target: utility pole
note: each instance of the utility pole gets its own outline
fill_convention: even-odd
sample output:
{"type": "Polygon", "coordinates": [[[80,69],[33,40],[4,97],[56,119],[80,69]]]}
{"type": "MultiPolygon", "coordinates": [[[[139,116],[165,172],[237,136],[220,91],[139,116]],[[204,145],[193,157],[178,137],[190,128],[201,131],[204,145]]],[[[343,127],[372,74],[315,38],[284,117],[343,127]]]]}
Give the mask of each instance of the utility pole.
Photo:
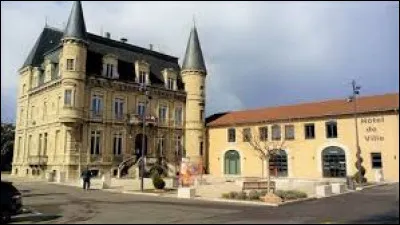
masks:
{"type": "Polygon", "coordinates": [[[362,172],[362,165],[361,150],[359,144],[358,126],[357,117],[357,95],[361,94],[360,93],[361,86],[357,86],[355,80],[353,80],[352,83],[352,95],[348,97],[348,102],[353,102],[353,113],[355,124],[356,145],[356,159],[357,157],[356,166],[358,171],[358,175],[359,183],[362,183],[364,179],[362,172]]]}
{"type": "MultiPolygon", "coordinates": [[[[145,133],[146,119],[146,115],[148,100],[148,93],[147,89],[146,84],[142,84],[141,88],[140,86],[140,91],[142,91],[144,93],[145,97],[145,102],[144,109],[142,117],[142,140],[141,159],[141,192],[145,191],[144,190],[144,181],[145,163],[145,153],[144,155],[145,147],[145,133]]],[[[146,146],[147,148],[147,143],[146,146]]]]}

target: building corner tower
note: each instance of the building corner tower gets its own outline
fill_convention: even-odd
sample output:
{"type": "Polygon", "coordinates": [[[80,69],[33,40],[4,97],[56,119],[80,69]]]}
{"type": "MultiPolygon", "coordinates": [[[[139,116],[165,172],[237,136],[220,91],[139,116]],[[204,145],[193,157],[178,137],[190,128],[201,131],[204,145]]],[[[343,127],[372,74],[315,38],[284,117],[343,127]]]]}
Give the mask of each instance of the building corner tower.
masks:
{"type": "Polygon", "coordinates": [[[84,109],[86,65],[88,40],[81,2],[76,0],[73,4],[71,12],[62,39],[62,52],[59,59],[60,63],[61,89],[62,87],[61,93],[63,106],[59,116],[59,120],[64,126],[66,137],[65,149],[66,157],[72,157],[79,155],[79,160],[78,165],[75,163],[71,163],[66,171],[66,175],[68,178],[79,177],[81,164],[80,159],[82,144],[83,120],[86,114],[84,109]]]}
{"type": "Polygon", "coordinates": [[[198,158],[204,160],[205,154],[205,120],[204,116],[205,112],[205,83],[207,72],[199,40],[196,26],[194,25],[191,31],[188,42],[184,59],[182,64],[181,75],[187,95],[186,100],[185,123],[185,141],[184,146],[186,155],[190,160],[198,158]]]}

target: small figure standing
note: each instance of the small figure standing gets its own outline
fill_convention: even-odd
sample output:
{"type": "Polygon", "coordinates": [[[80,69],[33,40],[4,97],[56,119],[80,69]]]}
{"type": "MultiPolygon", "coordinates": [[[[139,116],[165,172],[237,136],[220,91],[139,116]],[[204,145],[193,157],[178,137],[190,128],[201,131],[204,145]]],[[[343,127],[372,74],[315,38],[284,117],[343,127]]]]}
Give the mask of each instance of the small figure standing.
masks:
{"type": "Polygon", "coordinates": [[[90,181],[92,174],[90,170],[89,171],[89,167],[85,167],[87,168],[82,172],[81,176],[83,180],[83,189],[85,190],[89,190],[90,186],[90,181]]]}

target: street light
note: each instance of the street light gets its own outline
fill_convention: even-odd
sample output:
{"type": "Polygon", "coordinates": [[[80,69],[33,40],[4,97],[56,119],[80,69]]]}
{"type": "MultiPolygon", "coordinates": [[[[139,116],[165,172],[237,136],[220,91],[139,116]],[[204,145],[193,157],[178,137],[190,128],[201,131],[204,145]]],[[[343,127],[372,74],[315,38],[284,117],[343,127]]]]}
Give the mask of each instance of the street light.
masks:
{"type": "Polygon", "coordinates": [[[357,160],[356,165],[358,172],[358,178],[360,183],[362,183],[364,179],[363,180],[363,175],[361,171],[361,165],[362,161],[361,154],[361,150],[359,144],[358,126],[357,119],[357,95],[361,94],[360,93],[361,86],[357,86],[355,80],[353,80],[352,83],[352,94],[347,100],[347,102],[353,102],[353,111],[355,123],[356,139],[356,150],[357,148],[356,154],[357,160]]]}
{"type": "Polygon", "coordinates": [[[146,112],[148,97],[148,92],[146,84],[141,84],[139,91],[143,92],[145,96],[145,101],[144,110],[142,116],[142,140],[141,159],[142,159],[140,168],[141,172],[141,192],[145,191],[144,190],[144,181],[145,163],[145,153],[144,155],[145,147],[145,136],[146,116],[146,112]]]}

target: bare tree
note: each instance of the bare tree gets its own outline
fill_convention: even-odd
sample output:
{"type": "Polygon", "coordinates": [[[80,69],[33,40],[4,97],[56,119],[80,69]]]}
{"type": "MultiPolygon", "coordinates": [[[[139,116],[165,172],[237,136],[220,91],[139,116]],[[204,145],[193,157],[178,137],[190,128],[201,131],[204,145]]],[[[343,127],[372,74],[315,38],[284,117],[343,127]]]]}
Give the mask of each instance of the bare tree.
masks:
{"type": "Polygon", "coordinates": [[[264,164],[266,165],[267,177],[267,186],[268,184],[267,190],[270,194],[270,184],[271,180],[270,171],[269,166],[270,168],[269,160],[275,155],[279,153],[279,151],[283,149],[285,141],[282,137],[276,138],[278,140],[272,140],[273,137],[271,137],[271,141],[269,141],[266,130],[262,131],[263,127],[253,127],[252,128],[246,127],[248,128],[243,128],[241,132],[243,136],[243,141],[248,143],[257,154],[260,159],[262,163],[262,175],[264,179],[264,170],[265,172],[264,164]]]}

